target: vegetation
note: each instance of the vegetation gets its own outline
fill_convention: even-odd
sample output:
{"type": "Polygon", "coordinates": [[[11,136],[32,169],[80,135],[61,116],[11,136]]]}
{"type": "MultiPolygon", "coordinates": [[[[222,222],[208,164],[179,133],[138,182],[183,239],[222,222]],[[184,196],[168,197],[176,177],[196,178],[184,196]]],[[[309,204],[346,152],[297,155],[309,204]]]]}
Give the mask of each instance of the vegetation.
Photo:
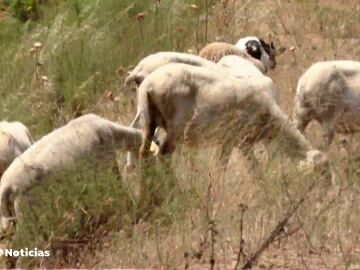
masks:
{"type": "MultiPolygon", "coordinates": [[[[358,162],[344,154],[339,141],[330,148],[331,161],[337,173],[336,181],[331,185],[317,178],[299,173],[294,161],[289,160],[273,145],[275,157],[269,158],[256,146],[262,172],[260,178],[254,177],[246,167],[246,160],[235,150],[226,173],[220,172],[215,147],[198,151],[180,147],[174,157],[160,166],[150,166],[121,177],[104,161],[94,164],[81,164],[74,170],[53,177],[30,192],[36,200],[31,208],[24,200],[24,214],[19,218],[14,235],[1,240],[1,245],[7,245],[17,249],[27,248],[50,249],[51,258],[19,258],[17,266],[22,268],[39,267],[105,267],[109,268],[132,267],[145,268],[204,267],[212,264],[232,268],[238,262],[239,267],[245,264],[290,212],[289,219],[253,265],[261,267],[302,268],[359,267],[360,203],[358,162]]],[[[23,121],[37,139],[75,117],[88,112],[93,112],[124,124],[129,124],[134,114],[135,94],[122,88],[124,76],[144,55],[159,51],[191,51],[195,53],[205,44],[216,39],[234,42],[241,36],[251,34],[268,38],[269,33],[279,45],[296,47],[294,51],[279,57],[277,70],[270,74],[278,88],[280,106],[291,114],[293,93],[298,76],[313,62],[326,59],[360,59],[360,20],[357,1],[349,0],[345,7],[334,0],[304,1],[292,0],[280,5],[279,1],[213,0],[108,0],[104,1],[92,0],[59,1],[55,0],[7,0],[0,3],[0,90],[2,119],[23,121]]],[[[322,137],[314,125],[307,135],[316,146],[322,137]]],[[[119,163],[123,162],[124,154],[120,153],[119,163]]]]}

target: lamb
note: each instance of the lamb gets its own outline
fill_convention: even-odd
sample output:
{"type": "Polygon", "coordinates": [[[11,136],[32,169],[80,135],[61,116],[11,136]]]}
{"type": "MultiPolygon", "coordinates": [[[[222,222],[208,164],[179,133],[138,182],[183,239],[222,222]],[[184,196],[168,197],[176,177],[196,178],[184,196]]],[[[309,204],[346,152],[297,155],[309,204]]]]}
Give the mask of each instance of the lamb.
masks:
{"type": "Polygon", "coordinates": [[[294,120],[297,128],[303,133],[311,120],[317,120],[322,126],[324,134],[324,138],[325,148],[331,144],[336,132],[344,134],[358,132],[360,129],[360,62],[341,60],[339,61],[326,61],[313,64],[299,79],[296,91],[294,114],[294,120]]]}
{"type": "Polygon", "coordinates": [[[33,140],[29,131],[26,126],[19,122],[12,122],[2,121],[0,124],[0,177],[15,158],[25,151],[29,147],[33,144],[33,140]]]}
{"type": "Polygon", "coordinates": [[[222,144],[222,155],[226,155],[235,146],[240,144],[241,149],[246,155],[254,143],[261,141],[268,143],[275,136],[281,136],[282,143],[288,155],[303,158],[316,167],[327,165],[327,155],[313,148],[301,133],[297,130],[275,102],[267,89],[269,85],[269,81],[252,78],[242,79],[231,76],[224,77],[216,72],[205,68],[179,64],[169,64],[158,69],[148,76],[140,86],[138,90],[138,100],[137,113],[133,122],[137,125],[142,117],[143,140],[139,154],[142,160],[149,155],[149,147],[156,128],[161,127],[165,129],[166,135],[164,142],[159,146],[159,155],[171,154],[175,149],[178,142],[182,140],[189,146],[201,146],[203,141],[208,144],[217,143],[222,144]]]}
{"type": "Polygon", "coordinates": [[[55,173],[70,169],[74,164],[78,163],[82,160],[92,158],[96,161],[99,160],[104,160],[104,157],[115,158],[115,147],[119,147],[127,151],[136,151],[141,144],[142,138],[142,131],[122,126],[93,114],[87,114],[69,122],[68,124],[54,131],[43,137],[29,148],[21,155],[17,157],[5,172],[2,177],[0,185],[0,209],[3,223],[3,227],[7,227],[14,212],[16,217],[18,211],[17,207],[18,199],[20,194],[25,194],[33,187],[43,181],[45,177],[55,173]]]}
{"type": "Polygon", "coordinates": [[[266,69],[262,62],[259,60],[255,58],[231,44],[223,42],[214,42],[207,45],[200,51],[199,56],[211,61],[217,63],[224,57],[230,55],[235,55],[242,58],[247,60],[253,64],[262,74],[266,73],[266,69]]]}
{"type": "MultiPolygon", "coordinates": [[[[278,53],[272,41],[269,45],[263,40],[257,37],[253,36],[249,36],[239,39],[235,46],[244,52],[252,56],[252,57],[261,61],[267,70],[270,69],[274,69],[276,66],[276,54],[278,53]]],[[[280,48],[279,53],[285,52],[285,48],[280,48]]]]}

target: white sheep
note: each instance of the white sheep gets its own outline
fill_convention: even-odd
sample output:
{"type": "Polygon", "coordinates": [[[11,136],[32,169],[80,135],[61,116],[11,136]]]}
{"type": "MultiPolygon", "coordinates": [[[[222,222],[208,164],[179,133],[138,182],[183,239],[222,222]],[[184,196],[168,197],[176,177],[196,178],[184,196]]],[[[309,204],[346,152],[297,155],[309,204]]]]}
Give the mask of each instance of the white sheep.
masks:
{"type": "MultiPolygon", "coordinates": [[[[170,63],[181,63],[206,68],[215,71],[219,74],[221,74],[225,77],[231,75],[241,78],[246,78],[251,74],[255,75],[260,74],[264,77],[260,71],[251,63],[247,60],[238,58],[237,60],[232,60],[228,57],[216,64],[200,57],[185,53],[171,52],[160,52],[148,56],[141,60],[138,64],[129,74],[125,80],[125,86],[128,86],[131,82],[135,82],[139,86],[146,77],[159,68],[170,63]]],[[[131,168],[133,164],[131,153],[127,154],[127,168],[131,168]]],[[[134,122],[129,127],[136,127],[136,121],[134,122]]]]}
{"type": "MultiPolygon", "coordinates": [[[[275,86],[270,78],[266,76],[264,76],[262,72],[256,67],[255,67],[253,63],[241,57],[234,55],[229,55],[223,57],[217,64],[221,66],[227,68],[231,70],[231,74],[235,74],[244,79],[254,77],[259,77],[259,79],[264,81],[268,81],[269,87],[267,90],[271,93],[275,101],[277,92],[275,86]]],[[[154,143],[151,144],[151,151],[156,154],[158,150],[157,146],[161,144],[161,139],[158,134],[159,129],[157,129],[154,135],[154,143]]],[[[131,166],[132,162],[131,160],[131,156],[128,156],[127,166],[131,166]]],[[[230,156],[227,157],[223,156],[223,162],[227,164],[227,160],[230,156]]],[[[255,158],[251,155],[252,158],[251,162],[255,164],[255,158]]]]}
{"type": "Polygon", "coordinates": [[[243,38],[239,39],[235,46],[244,52],[261,61],[267,70],[270,69],[274,69],[276,66],[276,55],[285,51],[285,48],[280,48],[278,53],[272,41],[269,45],[263,40],[257,37],[253,36],[248,36],[243,38]]]}
{"type": "Polygon", "coordinates": [[[25,151],[29,147],[33,144],[33,140],[29,131],[26,126],[19,122],[12,122],[2,121],[0,124],[0,177],[15,158],[25,151]]]}
{"type": "Polygon", "coordinates": [[[311,120],[316,120],[322,125],[326,146],[330,145],[336,132],[343,133],[352,133],[360,131],[360,62],[350,61],[342,60],[344,61],[326,61],[313,64],[301,77],[298,82],[295,99],[294,117],[297,128],[303,132],[311,120]]]}
{"type": "Polygon", "coordinates": [[[191,65],[196,66],[201,66],[211,68],[217,65],[201,57],[194,55],[185,53],[173,52],[157,52],[159,53],[152,54],[146,57],[140,61],[137,65],[128,75],[125,79],[124,85],[129,86],[133,81],[139,86],[144,79],[155,70],[160,67],[167,64],[172,63],[182,63],[191,65]]]}
{"type": "Polygon", "coordinates": [[[204,142],[208,145],[219,143],[222,147],[222,155],[227,155],[235,146],[239,145],[246,156],[255,142],[262,141],[267,143],[275,136],[279,136],[282,140],[282,145],[290,156],[298,156],[317,166],[327,165],[327,158],[325,154],[313,148],[301,133],[297,130],[275,102],[268,90],[269,80],[262,80],[257,77],[242,79],[231,76],[225,77],[209,69],[181,64],[170,64],[156,70],[148,76],[140,86],[138,92],[138,107],[136,116],[133,122],[138,124],[142,118],[143,141],[140,151],[140,158],[146,158],[149,153],[149,147],[157,127],[162,127],[166,132],[165,141],[160,145],[159,154],[163,155],[174,151],[177,143],[183,140],[186,145],[197,146],[204,142]]]}
{"type": "Polygon", "coordinates": [[[104,160],[104,155],[110,158],[115,158],[115,151],[117,147],[127,151],[134,151],[138,149],[141,144],[142,136],[142,131],[126,127],[92,114],[88,114],[71,121],[66,125],[54,131],[43,137],[24,152],[23,154],[16,158],[2,176],[0,186],[0,209],[4,227],[8,227],[8,219],[18,212],[17,205],[19,194],[25,194],[27,191],[43,181],[49,175],[69,169],[80,161],[85,159],[104,160]]]}
{"type": "Polygon", "coordinates": [[[214,42],[207,45],[200,51],[199,56],[211,61],[218,63],[223,57],[231,55],[235,55],[242,58],[247,60],[253,64],[262,74],[266,73],[266,69],[262,62],[259,60],[251,56],[247,53],[241,50],[235,46],[231,44],[223,42],[214,42]]]}

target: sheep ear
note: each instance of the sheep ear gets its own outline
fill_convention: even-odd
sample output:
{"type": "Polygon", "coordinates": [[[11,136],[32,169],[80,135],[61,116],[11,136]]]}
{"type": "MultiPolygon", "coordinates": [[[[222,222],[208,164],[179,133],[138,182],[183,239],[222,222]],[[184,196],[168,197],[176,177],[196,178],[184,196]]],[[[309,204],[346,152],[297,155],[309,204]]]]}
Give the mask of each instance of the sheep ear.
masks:
{"type": "Polygon", "coordinates": [[[287,51],[287,48],[283,47],[280,47],[280,48],[276,50],[276,55],[280,55],[287,51]]]}
{"type": "Polygon", "coordinates": [[[268,45],[263,39],[259,38],[259,39],[261,46],[266,47],[264,46],[268,46],[268,45]]]}

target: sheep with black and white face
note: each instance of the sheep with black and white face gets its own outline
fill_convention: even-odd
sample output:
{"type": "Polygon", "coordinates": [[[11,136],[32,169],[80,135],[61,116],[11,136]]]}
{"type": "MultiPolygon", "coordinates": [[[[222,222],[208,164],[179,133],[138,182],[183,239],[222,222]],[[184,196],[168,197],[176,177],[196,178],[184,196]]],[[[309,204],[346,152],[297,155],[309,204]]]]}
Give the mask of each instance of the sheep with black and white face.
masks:
{"type": "Polygon", "coordinates": [[[274,69],[277,63],[276,60],[276,56],[282,53],[287,49],[281,47],[278,51],[273,42],[267,43],[263,39],[253,36],[248,36],[243,38],[239,39],[235,46],[244,52],[252,56],[252,57],[261,61],[266,69],[267,70],[274,69]]]}

